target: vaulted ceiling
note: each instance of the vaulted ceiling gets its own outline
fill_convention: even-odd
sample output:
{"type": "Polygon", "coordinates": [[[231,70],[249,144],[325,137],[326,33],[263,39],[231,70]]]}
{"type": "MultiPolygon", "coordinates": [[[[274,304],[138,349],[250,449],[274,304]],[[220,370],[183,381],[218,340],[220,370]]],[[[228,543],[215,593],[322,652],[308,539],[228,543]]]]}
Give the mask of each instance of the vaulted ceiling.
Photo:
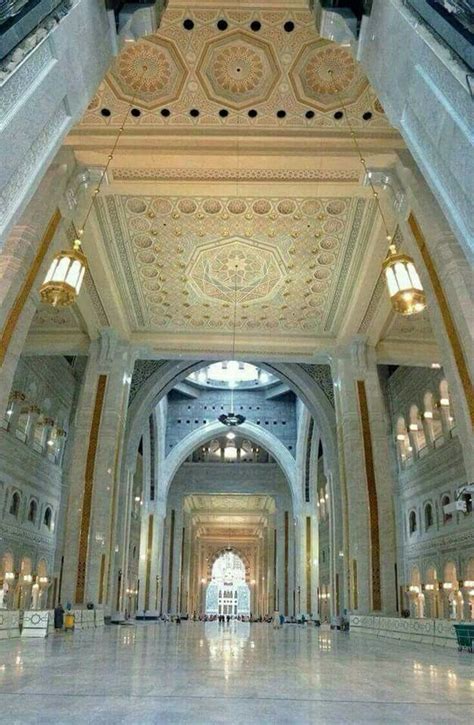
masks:
{"type": "MultiPolygon", "coordinates": [[[[87,195],[100,174],[121,125],[125,126],[83,240],[90,267],[78,305],[72,312],[51,314],[40,308],[29,335],[32,348],[76,341],[77,350],[104,325],[114,326],[122,336],[139,346],[147,355],[228,354],[231,347],[236,302],[237,351],[241,357],[277,357],[304,360],[326,359],[349,336],[363,333],[384,347],[385,361],[390,361],[394,347],[418,336],[420,358],[434,359],[435,347],[427,319],[406,324],[392,322],[387,295],[380,280],[380,266],[386,252],[384,233],[349,132],[348,119],[355,129],[368,164],[377,168],[392,166],[404,144],[395,129],[391,128],[380,104],[349,50],[318,36],[308,0],[269,0],[261,3],[169,0],[158,31],[135,42],[126,42],[81,120],[66,140],[81,169],[87,195]]],[[[81,218],[81,195],[78,191],[77,214],[81,218]]]]}
{"type": "Polygon", "coordinates": [[[193,494],[185,498],[184,509],[190,515],[197,536],[201,539],[219,541],[223,544],[230,543],[236,540],[254,540],[259,538],[262,534],[269,521],[269,516],[275,512],[275,501],[271,496],[259,495],[218,494],[212,495],[193,494]]]}

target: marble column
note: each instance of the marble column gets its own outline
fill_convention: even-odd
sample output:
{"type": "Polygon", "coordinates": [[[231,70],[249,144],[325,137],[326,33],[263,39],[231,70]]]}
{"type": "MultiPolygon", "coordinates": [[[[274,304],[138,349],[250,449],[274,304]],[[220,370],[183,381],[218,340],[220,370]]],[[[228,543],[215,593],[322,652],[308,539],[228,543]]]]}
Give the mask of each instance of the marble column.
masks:
{"type": "Polygon", "coordinates": [[[395,525],[392,507],[393,484],[389,462],[388,425],[375,360],[375,350],[367,346],[365,340],[357,338],[332,360],[333,378],[335,382],[337,424],[341,427],[344,464],[346,473],[349,516],[348,552],[351,575],[351,609],[363,613],[375,610],[390,614],[396,611],[396,599],[394,569],[395,561],[395,525]]]}
{"type": "Polygon", "coordinates": [[[125,585],[125,573],[128,569],[128,545],[133,477],[133,471],[121,472],[121,460],[130,382],[135,354],[129,346],[119,341],[114,330],[103,330],[100,339],[91,345],[70,441],[71,449],[65,474],[69,489],[69,496],[64,551],[63,599],[82,605],[89,601],[104,605],[109,612],[122,607],[125,585]]]}
{"type": "MultiPolygon", "coordinates": [[[[277,510],[277,529],[276,572],[277,580],[276,584],[277,596],[277,603],[279,611],[283,614],[288,614],[285,596],[285,583],[286,579],[285,574],[285,511],[281,508],[281,504],[279,504],[277,510]]],[[[288,577],[288,571],[286,575],[288,577]]]]}

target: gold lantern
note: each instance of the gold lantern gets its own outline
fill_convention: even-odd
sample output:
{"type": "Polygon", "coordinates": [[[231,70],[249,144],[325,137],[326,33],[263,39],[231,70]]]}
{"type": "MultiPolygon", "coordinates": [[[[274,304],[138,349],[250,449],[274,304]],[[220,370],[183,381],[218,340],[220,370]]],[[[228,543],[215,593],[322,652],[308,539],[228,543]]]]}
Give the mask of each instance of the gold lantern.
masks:
{"type": "Polygon", "coordinates": [[[75,300],[79,293],[87,266],[87,261],[85,256],[81,249],[81,244],[78,238],[74,241],[73,250],[64,250],[60,252],[54,257],[44,281],[40,289],[41,300],[55,307],[65,307],[71,305],[75,300]]]}
{"type": "Polygon", "coordinates": [[[407,316],[421,312],[426,306],[426,300],[424,290],[412,258],[405,254],[397,252],[395,245],[391,244],[389,248],[389,252],[383,263],[383,269],[393,309],[398,313],[407,316]]]}
{"type": "Polygon", "coordinates": [[[54,257],[44,281],[40,289],[40,294],[42,302],[50,304],[54,307],[65,307],[71,305],[75,300],[79,293],[87,266],[87,260],[81,248],[81,239],[92,210],[95,198],[99,193],[103,182],[106,176],[122,133],[129,113],[134,106],[136,98],[147,71],[147,66],[143,65],[141,78],[137,90],[128,107],[118,131],[111,151],[108,155],[106,164],[101,174],[97,185],[92,195],[82,227],[78,232],[72,250],[61,251],[54,257]]]}

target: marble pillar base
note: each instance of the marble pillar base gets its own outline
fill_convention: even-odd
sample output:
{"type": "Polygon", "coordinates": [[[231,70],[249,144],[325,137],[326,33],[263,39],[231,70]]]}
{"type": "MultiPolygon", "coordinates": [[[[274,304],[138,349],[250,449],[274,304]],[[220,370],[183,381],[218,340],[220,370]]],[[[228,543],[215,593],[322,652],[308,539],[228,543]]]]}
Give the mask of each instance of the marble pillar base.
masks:
{"type": "Polygon", "coordinates": [[[25,610],[23,614],[23,623],[21,633],[21,638],[44,638],[48,636],[49,611],[25,610]]]}
{"type": "Polygon", "coordinates": [[[20,628],[19,624],[20,618],[20,614],[19,610],[0,610],[0,640],[11,639],[20,637],[20,628]]]}

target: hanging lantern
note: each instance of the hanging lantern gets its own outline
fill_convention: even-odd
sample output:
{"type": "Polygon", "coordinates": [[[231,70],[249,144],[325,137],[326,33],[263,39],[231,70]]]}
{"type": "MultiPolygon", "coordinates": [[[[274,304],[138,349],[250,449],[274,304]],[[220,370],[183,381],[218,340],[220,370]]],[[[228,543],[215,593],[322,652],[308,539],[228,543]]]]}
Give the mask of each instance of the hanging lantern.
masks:
{"type": "Polygon", "coordinates": [[[85,256],[81,249],[80,239],[76,239],[72,250],[61,251],[54,257],[44,281],[40,289],[40,294],[42,302],[50,304],[54,307],[65,307],[71,305],[75,300],[80,290],[87,266],[87,261],[85,256]]]}
{"type": "Polygon", "coordinates": [[[389,248],[389,252],[383,263],[383,268],[392,305],[395,311],[405,316],[413,315],[422,311],[426,306],[426,299],[422,284],[415,268],[413,259],[406,254],[398,253],[395,245],[391,244],[389,248]]]}

